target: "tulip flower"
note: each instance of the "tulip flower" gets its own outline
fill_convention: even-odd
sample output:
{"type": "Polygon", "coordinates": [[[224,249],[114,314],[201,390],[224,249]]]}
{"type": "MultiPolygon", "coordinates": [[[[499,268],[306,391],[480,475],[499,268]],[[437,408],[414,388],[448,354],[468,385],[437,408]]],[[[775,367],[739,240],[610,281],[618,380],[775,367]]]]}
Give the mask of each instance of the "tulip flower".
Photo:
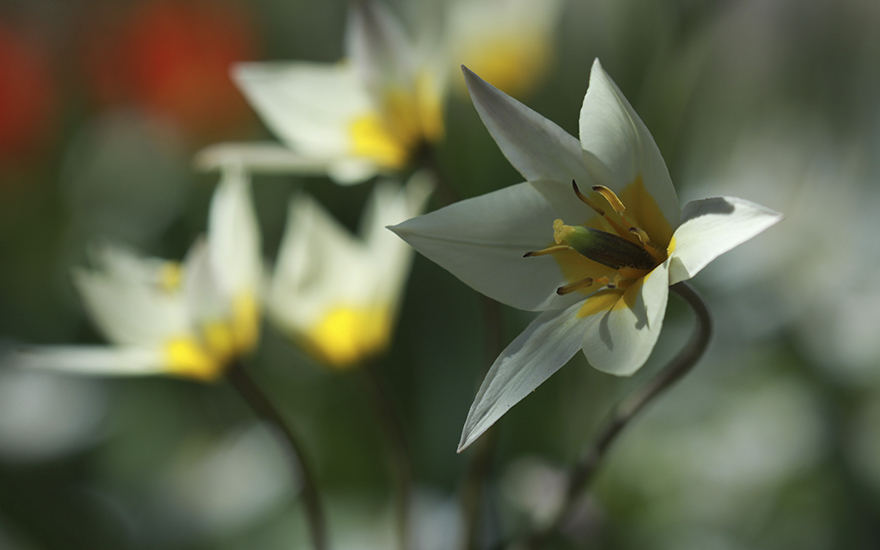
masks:
{"type": "Polygon", "coordinates": [[[193,245],[182,263],[144,257],[122,247],[106,244],[93,250],[94,268],[74,270],[74,282],[94,323],[112,345],[29,346],[14,353],[13,364],[90,374],[121,375],[165,374],[205,381],[216,379],[236,359],[250,352],[257,345],[259,330],[259,285],[261,276],[260,237],[250,197],[249,183],[242,172],[230,168],[225,173],[213,197],[210,209],[207,237],[200,239],[193,245]]]}
{"type": "Polygon", "coordinates": [[[483,294],[516,308],[542,313],[512,342],[490,368],[466,420],[459,451],[469,445],[507,411],[582,350],[592,367],[616,375],[632,375],[646,362],[658,338],[665,313],[669,286],[694,277],[708,262],[781,220],[780,214],[742,199],[723,197],[694,201],[680,208],[666,165],[650,133],[597,60],[593,65],[589,87],[580,113],[580,141],[465,69],[466,80],[477,111],[506,157],[527,181],[429,213],[391,228],[414,248],[483,294]]]}

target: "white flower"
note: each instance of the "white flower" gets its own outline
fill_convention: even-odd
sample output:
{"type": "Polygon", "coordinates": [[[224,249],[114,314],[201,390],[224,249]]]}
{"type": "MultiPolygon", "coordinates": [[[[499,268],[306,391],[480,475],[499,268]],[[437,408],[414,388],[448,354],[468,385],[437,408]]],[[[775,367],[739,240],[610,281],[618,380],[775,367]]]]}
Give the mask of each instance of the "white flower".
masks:
{"type": "Polygon", "coordinates": [[[229,168],[225,172],[211,202],[208,236],[194,243],[182,264],[155,258],[145,258],[121,247],[104,245],[93,250],[95,269],[76,269],[74,281],[94,322],[112,346],[45,346],[27,347],[14,354],[13,364],[95,374],[133,375],[162,373],[204,380],[215,379],[233,359],[251,351],[257,343],[259,328],[259,284],[261,276],[260,237],[250,197],[249,183],[241,171],[229,168]]]}
{"type": "Polygon", "coordinates": [[[470,60],[487,69],[494,67],[512,85],[518,85],[525,68],[541,65],[550,52],[546,42],[558,1],[532,3],[521,0],[456,1],[449,6],[444,26],[422,9],[427,24],[413,41],[400,21],[381,2],[368,0],[352,3],[345,42],[345,59],[334,65],[306,62],[245,63],[234,66],[233,78],[270,130],[282,140],[284,146],[260,143],[244,144],[228,143],[209,147],[200,154],[196,164],[209,170],[228,158],[237,158],[251,171],[327,174],[341,184],[359,183],[378,173],[394,172],[406,167],[425,145],[437,141],[444,135],[443,106],[452,66],[470,60]],[[492,22],[487,24],[487,14],[491,12],[492,22]]]}
{"type": "Polygon", "coordinates": [[[779,214],[745,200],[725,197],[692,201],[681,210],[664,162],[649,131],[596,60],[580,117],[580,143],[553,123],[466,71],[470,92],[480,116],[508,159],[529,181],[455,204],[391,228],[419,251],[479,291],[510,306],[543,313],[503,351],[485,378],[466,421],[459,449],[466,447],[510,408],[562,366],[581,348],[593,367],[616,375],[630,375],[644,364],[657,341],[665,312],[669,286],[692,277],[713,259],[782,219],[779,214]]]}
{"type": "Polygon", "coordinates": [[[385,227],[422,213],[433,186],[423,173],[417,173],[403,189],[388,181],[378,182],[372,194],[362,219],[360,237],[353,236],[327,213],[316,201],[304,194],[297,195],[291,202],[288,219],[268,297],[269,317],[322,363],[335,368],[349,368],[386,348],[390,342],[399,302],[412,260],[412,249],[389,232],[385,227]]]}

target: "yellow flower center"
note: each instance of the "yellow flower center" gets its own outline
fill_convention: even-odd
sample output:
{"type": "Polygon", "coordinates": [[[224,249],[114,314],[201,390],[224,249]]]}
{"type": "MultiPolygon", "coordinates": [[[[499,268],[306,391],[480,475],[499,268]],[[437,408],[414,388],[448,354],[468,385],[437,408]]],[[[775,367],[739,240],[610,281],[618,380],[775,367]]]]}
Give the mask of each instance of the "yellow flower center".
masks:
{"type": "Polygon", "coordinates": [[[201,328],[199,336],[188,335],[172,339],[165,345],[166,363],[170,374],[205,381],[216,380],[233,359],[248,354],[257,346],[259,332],[259,307],[255,298],[250,295],[241,295],[233,301],[232,314],[230,319],[207,322],[201,328]]]}
{"type": "Polygon", "coordinates": [[[385,350],[390,341],[392,316],[389,307],[367,306],[338,306],[331,309],[307,332],[299,337],[303,346],[312,356],[325,365],[342,370],[355,367],[362,361],[385,350]]]}
{"type": "Polygon", "coordinates": [[[626,290],[641,282],[656,267],[667,259],[672,236],[672,230],[655,201],[646,191],[643,180],[639,177],[618,195],[606,187],[593,186],[594,196],[587,196],[572,182],[574,194],[596,214],[586,223],[577,226],[567,225],[561,220],[554,221],[554,244],[542,250],[526,253],[526,257],[550,254],[557,260],[568,283],[558,288],[556,293],[563,295],[577,291],[586,295],[601,291],[582,314],[587,315],[615,306],[622,295],[634,296],[626,290]]]}
{"type": "Polygon", "coordinates": [[[382,103],[377,111],[369,112],[353,120],[349,128],[352,141],[352,155],[370,159],[380,166],[387,169],[399,169],[405,167],[412,153],[424,142],[434,142],[443,136],[442,103],[429,73],[423,72],[416,77],[413,89],[392,88],[386,91],[382,103]]]}
{"type": "MultiPolygon", "coordinates": [[[[543,35],[519,33],[515,36],[493,37],[482,40],[466,47],[462,59],[467,67],[497,88],[510,95],[516,96],[528,92],[544,76],[551,64],[552,60],[549,41],[543,35]]],[[[463,79],[456,80],[463,84],[463,79]]]]}

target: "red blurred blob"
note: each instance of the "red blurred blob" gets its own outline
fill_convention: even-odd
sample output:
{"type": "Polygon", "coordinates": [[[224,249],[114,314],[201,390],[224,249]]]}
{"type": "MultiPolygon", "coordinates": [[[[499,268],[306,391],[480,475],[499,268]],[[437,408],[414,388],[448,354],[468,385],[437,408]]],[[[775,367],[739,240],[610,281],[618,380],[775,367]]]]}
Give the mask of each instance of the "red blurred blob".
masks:
{"type": "Polygon", "coordinates": [[[57,94],[47,52],[41,44],[12,29],[0,24],[0,160],[4,165],[19,161],[35,152],[49,137],[55,121],[57,94]]]}
{"type": "Polygon", "coordinates": [[[256,39],[248,16],[239,5],[217,1],[160,1],[145,3],[120,18],[97,17],[88,30],[86,64],[92,91],[100,107],[119,102],[133,102],[172,118],[196,141],[209,141],[235,134],[251,116],[249,108],[229,77],[229,68],[234,62],[255,59],[256,39]]]}

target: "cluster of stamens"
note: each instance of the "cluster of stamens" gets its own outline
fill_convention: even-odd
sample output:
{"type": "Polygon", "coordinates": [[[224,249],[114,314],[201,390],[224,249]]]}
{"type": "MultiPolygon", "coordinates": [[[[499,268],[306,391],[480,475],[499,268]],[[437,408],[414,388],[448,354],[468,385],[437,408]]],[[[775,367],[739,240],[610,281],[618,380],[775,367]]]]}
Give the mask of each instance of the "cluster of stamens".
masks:
{"type": "Polygon", "coordinates": [[[616,215],[617,219],[581,192],[575,181],[571,183],[576,197],[601,217],[609,231],[604,231],[584,226],[568,226],[558,219],[554,222],[554,237],[556,244],[542,250],[527,252],[524,257],[540,256],[570,250],[574,250],[583,256],[614,269],[615,273],[609,277],[588,277],[557,288],[557,294],[564,295],[599,283],[610,289],[627,286],[665,260],[665,254],[651,240],[646,231],[638,227],[626,213],[626,208],[618,196],[609,188],[599,185],[592,186],[592,190],[602,196],[616,215]]]}

